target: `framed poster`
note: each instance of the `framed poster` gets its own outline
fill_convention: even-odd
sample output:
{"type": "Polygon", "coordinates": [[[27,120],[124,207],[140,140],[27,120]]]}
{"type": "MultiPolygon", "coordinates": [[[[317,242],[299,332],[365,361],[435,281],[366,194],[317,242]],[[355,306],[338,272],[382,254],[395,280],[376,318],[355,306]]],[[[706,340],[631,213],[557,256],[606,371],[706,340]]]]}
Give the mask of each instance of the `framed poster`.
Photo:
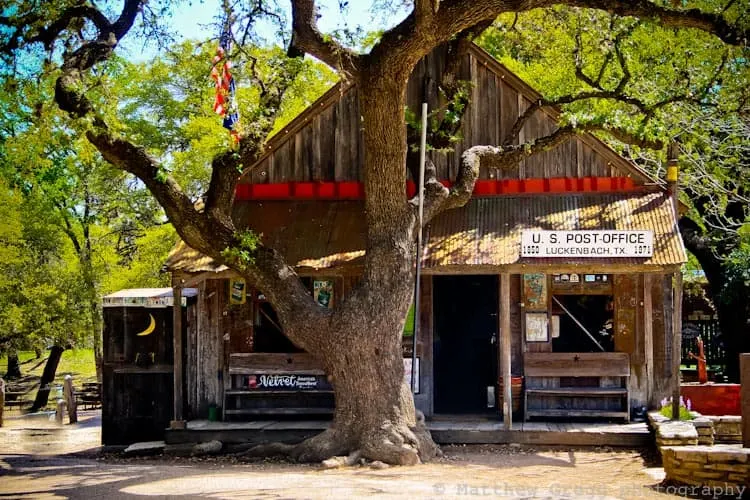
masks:
{"type": "Polygon", "coordinates": [[[525,318],[525,338],[526,342],[546,342],[549,340],[548,323],[548,316],[546,312],[542,313],[526,313],[525,318]]]}
{"type": "Polygon", "coordinates": [[[334,284],[333,280],[316,280],[313,281],[313,293],[314,301],[319,305],[328,308],[333,308],[334,290],[334,284]]]}
{"type": "Polygon", "coordinates": [[[535,311],[547,311],[547,279],[545,274],[539,273],[533,274],[524,274],[522,282],[523,290],[523,300],[526,310],[535,311]]]}

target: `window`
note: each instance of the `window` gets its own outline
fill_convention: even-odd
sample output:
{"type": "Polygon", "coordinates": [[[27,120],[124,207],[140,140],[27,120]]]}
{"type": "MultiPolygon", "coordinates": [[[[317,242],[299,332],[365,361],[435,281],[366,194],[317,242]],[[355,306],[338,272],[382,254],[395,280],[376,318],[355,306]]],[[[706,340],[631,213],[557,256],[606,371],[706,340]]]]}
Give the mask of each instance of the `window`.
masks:
{"type": "Polygon", "coordinates": [[[551,331],[553,352],[614,352],[614,301],[612,295],[553,295],[551,307],[552,311],[551,331]]]}
{"type": "Polygon", "coordinates": [[[283,333],[276,314],[270,303],[264,300],[259,300],[255,303],[254,332],[254,340],[253,344],[254,352],[277,353],[282,353],[303,352],[303,350],[295,346],[283,333]]]}

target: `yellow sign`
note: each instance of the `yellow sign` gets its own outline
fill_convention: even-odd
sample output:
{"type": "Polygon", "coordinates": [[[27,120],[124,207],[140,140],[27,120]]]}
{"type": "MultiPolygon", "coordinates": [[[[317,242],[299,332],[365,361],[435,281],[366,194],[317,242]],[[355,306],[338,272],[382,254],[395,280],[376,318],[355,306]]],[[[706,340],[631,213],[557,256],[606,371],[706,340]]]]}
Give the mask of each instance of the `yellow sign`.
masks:
{"type": "Polygon", "coordinates": [[[138,336],[146,336],[150,334],[155,330],[156,324],[154,317],[150,313],[149,315],[150,321],[149,325],[145,330],[141,332],[136,334],[138,336]]]}

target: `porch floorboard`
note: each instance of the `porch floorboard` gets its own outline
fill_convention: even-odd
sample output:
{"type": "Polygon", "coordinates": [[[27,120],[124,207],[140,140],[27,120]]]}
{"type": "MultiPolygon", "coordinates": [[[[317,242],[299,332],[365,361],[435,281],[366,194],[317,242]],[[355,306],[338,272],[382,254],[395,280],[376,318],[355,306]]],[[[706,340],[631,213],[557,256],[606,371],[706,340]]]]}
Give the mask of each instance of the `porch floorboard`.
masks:
{"type": "MultiPolygon", "coordinates": [[[[449,417],[441,416],[427,422],[433,437],[438,444],[504,444],[515,443],[533,445],[591,446],[642,447],[652,445],[653,439],[645,423],[571,422],[514,422],[512,430],[504,430],[502,421],[496,419],[477,417],[449,417]]],[[[294,443],[316,434],[328,427],[330,420],[259,420],[243,422],[210,422],[206,420],[194,420],[188,422],[184,430],[167,429],[165,439],[168,444],[173,444],[210,441],[215,439],[227,443],[263,443],[273,441],[294,443]]]]}

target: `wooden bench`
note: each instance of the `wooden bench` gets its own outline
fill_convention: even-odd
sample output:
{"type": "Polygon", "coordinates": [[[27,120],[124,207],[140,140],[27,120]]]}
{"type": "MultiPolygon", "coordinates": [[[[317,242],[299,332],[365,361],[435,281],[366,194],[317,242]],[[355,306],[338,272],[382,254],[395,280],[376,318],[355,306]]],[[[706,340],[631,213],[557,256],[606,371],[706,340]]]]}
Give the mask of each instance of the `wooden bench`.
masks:
{"type": "Polygon", "coordinates": [[[93,383],[83,383],[80,389],[74,390],[74,396],[76,399],[76,403],[84,409],[89,408],[89,409],[101,407],[101,384],[95,382],[93,383]]]}
{"type": "Polygon", "coordinates": [[[4,402],[4,406],[8,408],[16,407],[20,410],[27,406],[31,406],[31,400],[27,398],[31,397],[30,392],[24,391],[10,390],[6,390],[4,402]]]}
{"type": "Polygon", "coordinates": [[[312,415],[317,416],[333,414],[333,392],[320,365],[307,353],[231,353],[229,361],[229,385],[224,392],[224,415],[229,417],[236,416],[312,415]]]}
{"type": "Polygon", "coordinates": [[[530,417],[577,417],[622,418],[629,422],[629,395],[627,387],[627,381],[630,374],[630,361],[627,353],[542,353],[526,352],[524,358],[524,373],[526,386],[524,397],[524,417],[527,421],[530,417]]]}

